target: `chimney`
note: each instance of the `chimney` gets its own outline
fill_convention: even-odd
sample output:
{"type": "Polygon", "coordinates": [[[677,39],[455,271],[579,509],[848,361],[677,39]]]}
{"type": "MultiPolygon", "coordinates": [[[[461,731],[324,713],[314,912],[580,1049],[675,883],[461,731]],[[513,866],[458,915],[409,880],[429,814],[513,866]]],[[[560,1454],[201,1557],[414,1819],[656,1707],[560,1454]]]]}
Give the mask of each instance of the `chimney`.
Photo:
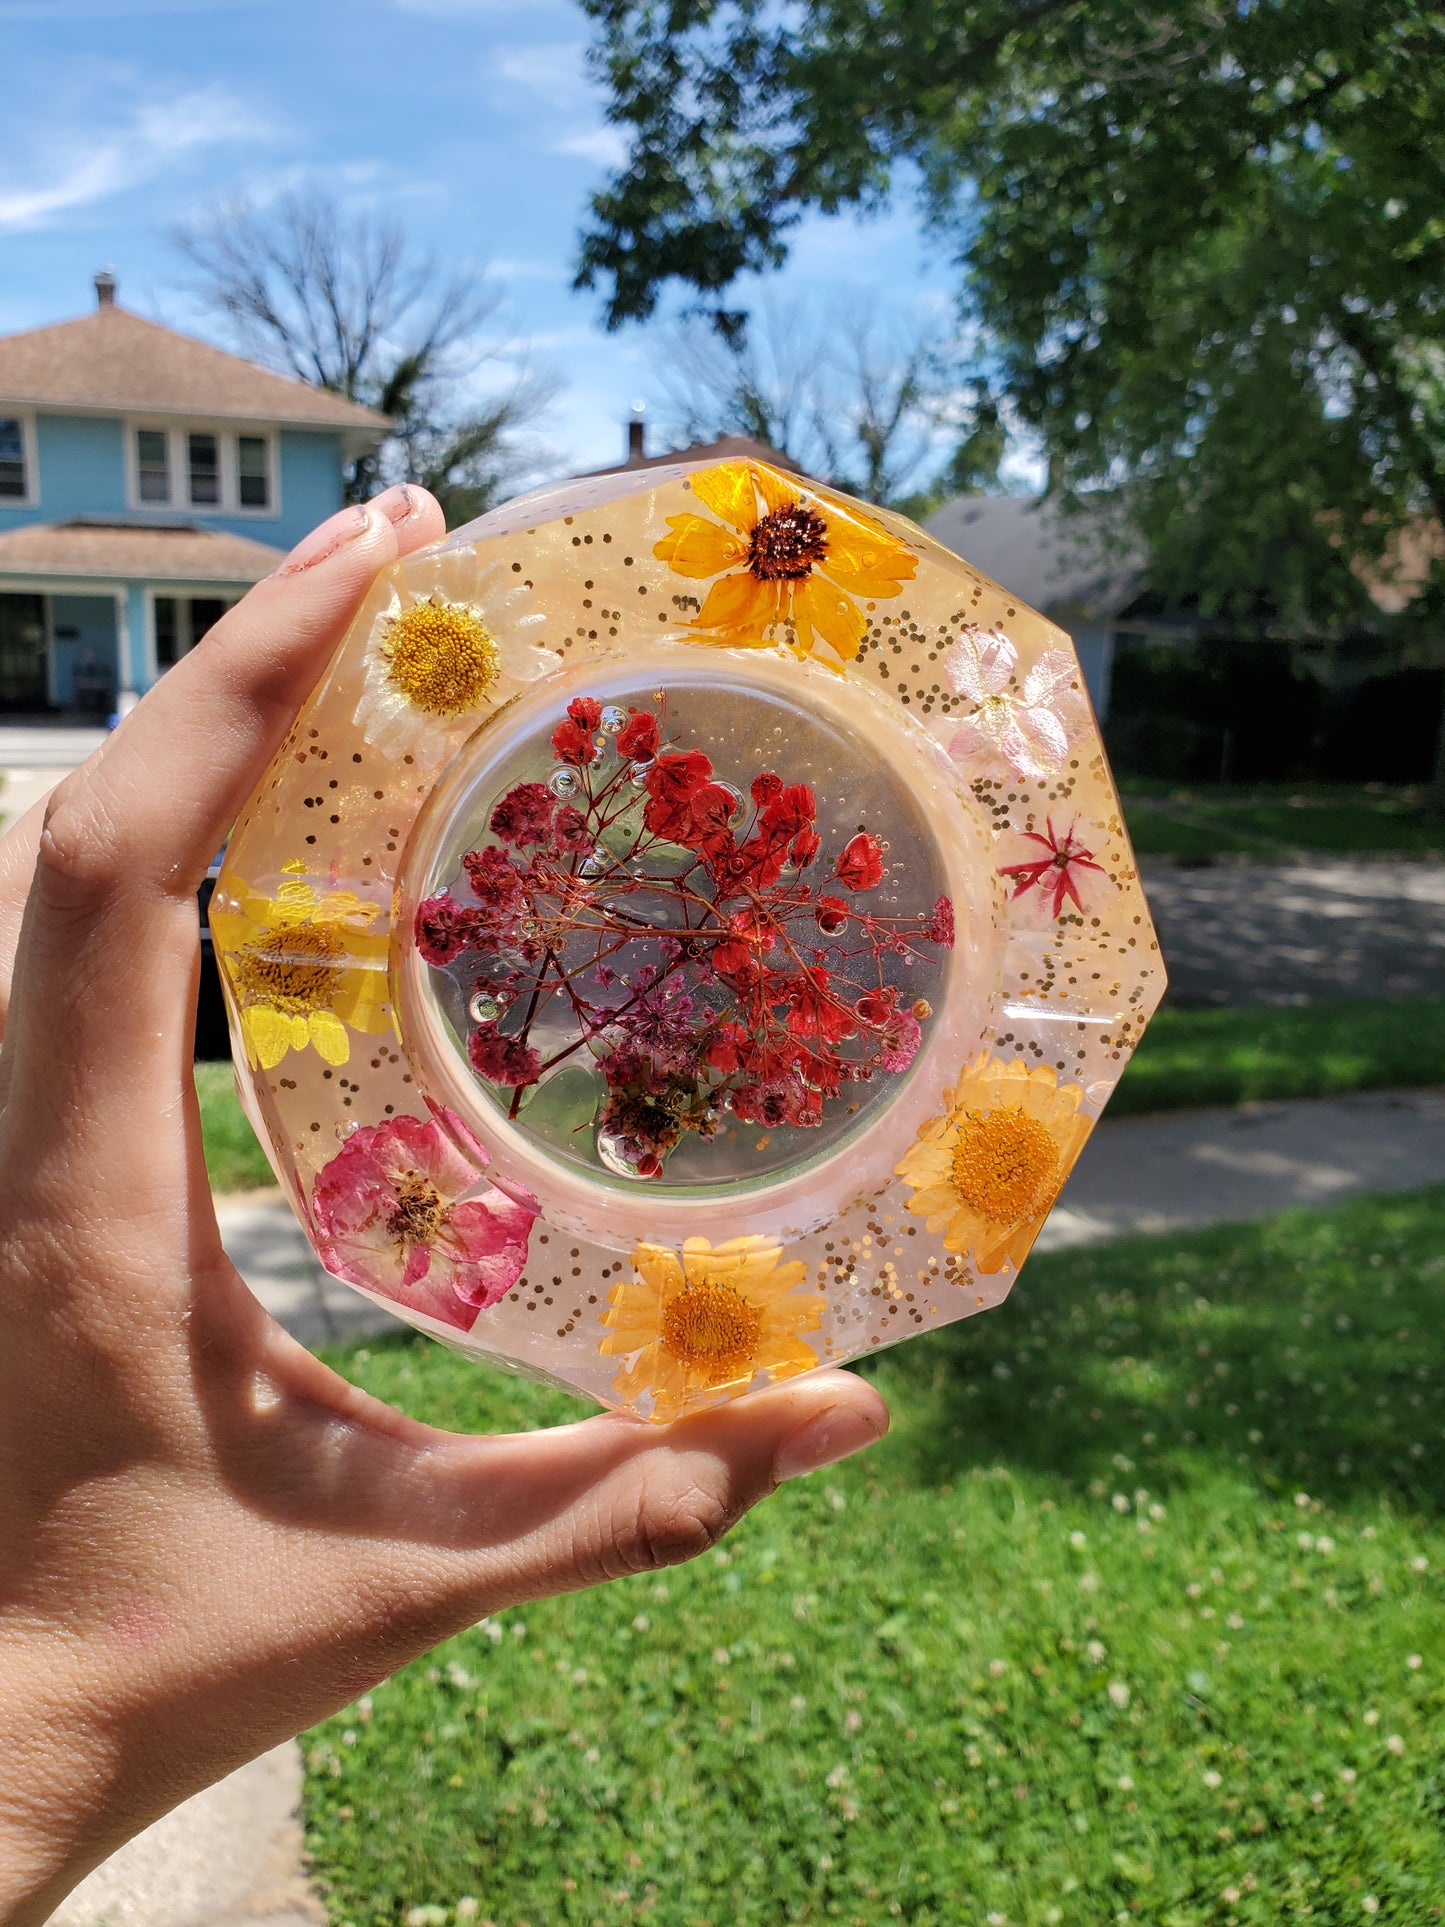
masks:
{"type": "Polygon", "coordinates": [[[99,309],[115,308],[117,283],[114,273],[107,267],[94,276],[94,283],[99,309]]]}
{"type": "Polygon", "coordinates": [[[627,459],[628,465],[638,464],[645,460],[645,424],[642,419],[635,417],[628,421],[628,446],[627,459]]]}

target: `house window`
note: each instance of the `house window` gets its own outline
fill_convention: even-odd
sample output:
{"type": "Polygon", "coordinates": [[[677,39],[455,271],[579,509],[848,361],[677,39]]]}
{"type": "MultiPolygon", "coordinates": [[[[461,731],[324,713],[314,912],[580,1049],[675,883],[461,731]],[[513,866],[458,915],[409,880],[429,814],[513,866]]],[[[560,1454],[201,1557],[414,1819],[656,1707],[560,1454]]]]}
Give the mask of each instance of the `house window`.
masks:
{"type": "Polygon", "coordinates": [[[171,498],[169,438],[165,430],[139,429],[136,438],[139,500],[144,504],[168,504],[171,498]]]}
{"type": "Polygon", "coordinates": [[[25,500],[29,494],[26,467],[26,442],[24,424],[18,418],[0,418],[0,500],[25,500]]]}
{"type": "Polygon", "coordinates": [[[153,599],[156,667],[161,672],[173,665],[202,639],[232,604],[221,598],[158,595],[153,599]]]}
{"type": "Polygon", "coordinates": [[[264,437],[241,435],[237,443],[238,503],[242,509],[264,509],[269,506],[270,488],[268,443],[264,437]]]}
{"type": "Polygon", "coordinates": [[[215,434],[191,432],[188,436],[189,497],[193,506],[219,506],[221,498],[218,438],[215,434]]]}
{"type": "Polygon", "coordinates": [[[157,596],[154,603],[154,628],[157,668],[164,669],[172,666],[182,653],[179,642],[179,610],[177,598],[157,596]]]}

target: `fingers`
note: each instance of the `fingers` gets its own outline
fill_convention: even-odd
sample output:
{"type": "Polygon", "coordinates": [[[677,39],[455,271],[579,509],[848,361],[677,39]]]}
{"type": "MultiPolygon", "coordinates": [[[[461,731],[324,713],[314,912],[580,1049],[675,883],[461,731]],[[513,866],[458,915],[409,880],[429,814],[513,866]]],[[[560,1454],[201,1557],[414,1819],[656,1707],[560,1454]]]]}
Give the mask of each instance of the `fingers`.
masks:
{"type": "MultiPolygon", "coordinates": [[[[684,1561],[707,1549],[781,1482],[823,1467],[878,1441],[888,1430],[888,1409],[870,1384],[849,1372],[821,1371],[663,1429],[615,1414],[519,1438],[446,1440],[393,1484],[387,1503],[408,1521],[409,1546],[397,1580],[423,1615],[427,1641],[506,1604],[547,1596],[684,1561]],[[432,1542],[430,1559],[413,1542],[423,1531],[432,1542]]],[[[398,1604],[390,1601],[387,1622],[395,1626],[398,1604]]]]}
{"type": "MultiPolygon", "coordinates": [[[[94,756],[54,791],[39,836],[15,966],[14,1081],[74,1104],[74,1089],[54,1088],[72,1070],[83,1075],[88,1101],[106,1078],[116,1091],[156,1054],[156,1038],[173,1030],[194,973],[197,932],[195,892],[219,846],[381,567],[444,532],[440,509],[423,491],[397,489],[364,508],[348,509],[313,534],[274,575],[258,585],[150,691],[94,756]]],[[[13,921],[15,894],[32,825],[17,826],[16,856],[0,866],[0,938],[13,921]]],[[[0,948],[0,982],[10,961],[0,948]]]]}

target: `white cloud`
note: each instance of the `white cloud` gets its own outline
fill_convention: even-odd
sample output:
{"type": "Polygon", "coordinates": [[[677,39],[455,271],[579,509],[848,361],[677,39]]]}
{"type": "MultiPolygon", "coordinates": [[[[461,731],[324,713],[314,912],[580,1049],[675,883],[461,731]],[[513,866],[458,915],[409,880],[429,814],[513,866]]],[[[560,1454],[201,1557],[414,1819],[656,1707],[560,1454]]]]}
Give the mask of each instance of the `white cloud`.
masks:
{"type": "Polygon", "coordinates": [[[0,232],[42,229],[68,211],[102,202],[156,177],[184,155],[244,138],[254,139],[259,131],[255,117],[244,111],[239,101],[218,87],[207,87],[138,106],[127,121],[107,129],[49,127],[28,167],[7,163],[0,192],[0,232]]]}
{"type": "Polygon", "coordinates": [[[576,40],[501,49],[493,71],[501,78],[538,95],[559,111],[574,110],[591,99],[591,89],[586,77],[583,61],[584,44],[576,40]]]}
{"type": "Polygon", "coordinates": [[[628,141],[620,128],[605,124],[593,130],[573,135],[555,144],[549,151],[581,158],[599,167],[612,168],[621,167],[629,153],[628,141]]]}

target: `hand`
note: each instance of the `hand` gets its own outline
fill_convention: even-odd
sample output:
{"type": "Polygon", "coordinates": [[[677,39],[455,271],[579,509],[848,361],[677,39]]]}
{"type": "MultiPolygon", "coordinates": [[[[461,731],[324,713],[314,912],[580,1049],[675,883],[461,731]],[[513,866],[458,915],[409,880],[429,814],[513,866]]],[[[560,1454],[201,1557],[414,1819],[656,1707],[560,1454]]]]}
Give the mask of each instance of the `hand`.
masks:
{"type": "Polygon", "coordinates": [[[613,1414],[530,1436],[473,1439],[430,1430],[357,1391],[298,1346],[261,1310],[222,1251],[207,1182],[190,1067],[198,960],[196,891],[211,859],[381,566],[443,534],[440,510],[421,492],[396,490],[325,525],[172,668],[91,759],[0,842],[0,1005],[7,1009],[0,1088],[0,1920],[38,1924],[88,1869],[174,1803],[333,1710],[443,1637],[504,1606],[682,1560],[706,1548],[779,1481],[857,1450],[887,1428],[881,1400],[858,1378],[825,1371],[663,1431],[613,1414]]]}

